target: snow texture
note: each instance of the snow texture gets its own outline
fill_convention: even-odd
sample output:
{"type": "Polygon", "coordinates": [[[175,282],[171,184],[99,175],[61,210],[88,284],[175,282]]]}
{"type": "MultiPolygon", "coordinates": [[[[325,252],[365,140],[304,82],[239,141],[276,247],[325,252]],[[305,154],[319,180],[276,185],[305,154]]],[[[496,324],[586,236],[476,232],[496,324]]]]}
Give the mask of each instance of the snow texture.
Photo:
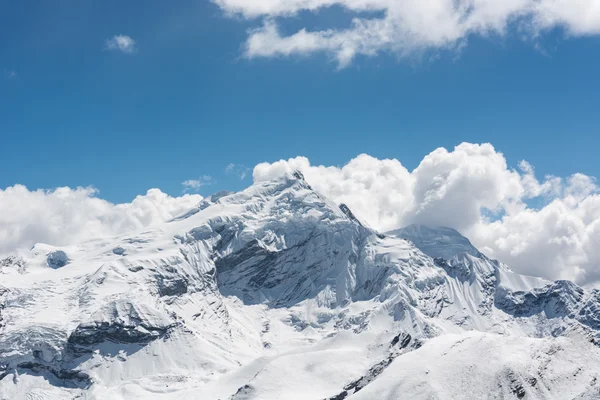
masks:
{"type": "Polygon", "coordinates": [[[62,248],[38,243],[29,252],[0,260],[0,399],[132,399],[399,399],[600,399],[600,290],[587,291],[568,281],[551,282],[514,273],[508,267],[483,255],[455,230],[414,225],[385,235],[368,227],[345,205],[337,205],[312,189],[298,172],[277,180],[260,182],[239,193],[223,192],[203,200],[197,206],[159,226],[111,238],[101,238],[62,248]]]}

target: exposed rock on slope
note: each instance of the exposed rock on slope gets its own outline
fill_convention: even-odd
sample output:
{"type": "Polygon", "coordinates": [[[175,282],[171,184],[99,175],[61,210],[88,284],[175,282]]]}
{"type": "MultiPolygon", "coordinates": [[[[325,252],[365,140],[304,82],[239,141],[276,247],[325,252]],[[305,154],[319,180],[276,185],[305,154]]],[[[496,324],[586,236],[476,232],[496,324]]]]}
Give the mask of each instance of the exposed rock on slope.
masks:
{"type": "Polygon", "coordinates": [[[500,398],[564,398],[595,395],[595,380],[600,374],[600,352],[591,342],[600,338],[600,292],[587,292],[569,282],[550,282],[516,274],[502,264],[487,258],[454,230],[412,226],[383,236],[359,220],[347,206],[335,204],[314,191],[297,172],[277,181],[259,183],[241,192],[215,194],[188,212],[152,230],[60,248],[37,244],[19,268],[5,267],[0,298],[0,397],[17,399],[29,396],[107,398],[156,398],[257,399],[394,398],[402,390],[416,398],[478,398],[485,392],[500,398]],[[485,362],[489,354],[477,346],[506,352],[487,373],[474,374],[473,367],[485,362]],[[445,369],[426,369],[432,360],[460,350],[461,356],[445,364],[445,369]],[[423,376],[408,376],[407,367],[417,360],[423,376]],[[458,379],[460,375],[473,377],[470,393],[458,379]],[[562,364],[549,358],[560,347],[562,364]],[[567,389],[567,375],[579,376],[567,389]],[[450,382],[446,392],[435,382],[450,382]],[[520,354],[516,365],[509,355],[520,354]]]}

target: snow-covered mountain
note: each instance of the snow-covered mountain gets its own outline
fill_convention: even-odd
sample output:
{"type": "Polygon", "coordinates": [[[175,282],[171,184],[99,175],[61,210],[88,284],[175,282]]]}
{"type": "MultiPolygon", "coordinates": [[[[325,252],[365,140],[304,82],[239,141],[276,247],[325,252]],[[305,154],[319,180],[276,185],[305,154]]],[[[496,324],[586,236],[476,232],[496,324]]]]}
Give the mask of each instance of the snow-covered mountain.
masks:
{"type": "Polygon", "coordinates": [[[27,253],[0,260],[0,395],[1,399],[68,398],[101,399],[463,399],[600,399],[600,291],[585,291],[569,281],[552,282],[516,274],[506,266],[481,254],[467,239],[450,229],[413,226],[385,234],[369,229],[347,206],[335,204],[312,189],[299,172],[274,181],[256,184],[238,194],[225,192],[209,197],[191,211],[154,229],[62,247],[38,244],[27,253]]]}
{"type": "Polygon", "coordinates": [[[447,260],[452,259],[455,255],[463,253],[468,254],[477,258],[481,258],[482,254],[473,246],[469,240],[453,229],[444,227],[439,227],[433,228],[421,225],[411,225],[400,229],[389,232],[388,234],[407,239],[409,240],[424,253],[433,258],[443,258],[447,260]]]}

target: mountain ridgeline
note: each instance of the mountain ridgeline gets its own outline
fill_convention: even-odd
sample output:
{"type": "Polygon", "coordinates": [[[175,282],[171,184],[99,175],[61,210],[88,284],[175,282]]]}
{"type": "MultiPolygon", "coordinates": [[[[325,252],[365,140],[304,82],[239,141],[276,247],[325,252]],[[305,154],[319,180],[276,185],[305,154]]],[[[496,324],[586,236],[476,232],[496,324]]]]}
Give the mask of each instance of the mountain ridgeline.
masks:
{"type": "Polygon", "coordinates": [[[500,262],[488,258],[455,230],[414,225],[382,234],[361,221],[346,204],[338,205],[313,190],[298,171],[273,181],[258,183],[239,193],[222,192],[204,199],[198,206],[166,223],[148,230],[61,247],[38,244],[27,254],[19,254],[0,262],[0,398],[74,398],[99,399],[137,398],[270,399],[477,399],[481,398],[528,399],[600,399],[600,291],[587,291],[568,281],[551,282],[518,274],[500,262]]]}

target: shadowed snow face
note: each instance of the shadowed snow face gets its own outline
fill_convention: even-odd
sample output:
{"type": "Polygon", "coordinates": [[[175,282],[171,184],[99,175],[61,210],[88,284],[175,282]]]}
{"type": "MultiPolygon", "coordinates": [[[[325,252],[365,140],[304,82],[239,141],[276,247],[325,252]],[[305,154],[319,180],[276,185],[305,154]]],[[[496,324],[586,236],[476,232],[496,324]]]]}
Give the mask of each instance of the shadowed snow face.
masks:
{"type": "Polygon", "coordinates": [[[256,165],[253,178],[258,182],[300,169],[312,187],[337,202],[347,204],[359,218],[380,231],[388,231],[412,224],[451,227],[469,238],[475,246],[488,256],[506,263],[518,272],[553,279],[570,279],[582,284],[590,284],[598,281],[600,274],[600,211],[600,197],[595,179],[581,174],[576,174],[566,178],[548,176],[541,180],[536,179],[534,168],[523,160],[515,170],[509,167],[504,156],[488,144],[479,145],[464,143],[450,151],[440,148],[427,155],[413,171],[408,170],[396,159],[381,160],[365,154],[358,156],[342,167],[313,165],[305,156],[256,165]],[[533,202],[539,206],[528,206],[533,202]]]}
{"type": "Polygon", "coordinates": [[[60,268],[68,264],[69,260],[67,255],[64,251],[58,250],[57,250],[48,254],[47,259],[48,266],[55,269],[60,268]]]}
{"type": "Polygon", "coordinates": [[[598,292],[587,291],[570,282],[550,282],[514,273],[501,264],[481,255],[467,240],[452,229],[411,226],[398,232],[431,254],[438,252],[451,259],[430,258],[406,239],[379,233],[362,223],[348,205],[341,206],[313,190],[301,173],[294,172],[272,181],[256,183],[245,191],[209,197],[193,210],[167,222],[129,234],[89,241],[59,249],[46,245],[35,245],[27,262],[13,257],[0,261],[3,272],[0,299],[0,397],[15,398],[30,392],[52,398],[67,398],[111,394],[114,398],[149,397],[260,399],[290,398],[290,392],[305,400],[342,396],[362,398],[398,397],[392,393],[420,388],[413,398],[454,397],[467,387],[475,392],[562,399],[595,392],[592,377],[600,373],[592,342],[600,337],[598,292]],[[496,356],[493,367],[482,372],[470,368],[496,356]],[[452,374],[441,391],[429,383],[442,381],[441,373],[452,374]],[[539,369],[550,364],[549,356],[568,367],[539,369]],[[449,360],[442,370],[434,368],[440,360],[449,360]],[[415,365],[422,371],[415,377],[415,365]]]}
{"type": "Polygon", "coordinates": [[[462,253],[469,254],[475,257],[480,257],[481,253],[471,244],[469,240],[461,235],[453,229],[440,227],[438,228],[433,228],[422,225],[411,225],[401,229],[392,231],[387,233],[395,236],[408,239],[418,248],[423,252],[433,258],[442,258],[446,260],[450,260],[456,255],[462,253]]]}
{"type": "MultiPolygon", "coordinates": [[[[347,205],[358,220],[383,232],[414,224],[450,227],[465,235],[485,254],[506,263],[519,272],[551,279],[570,279],[582,284],[591,284],[600,280],[600,198],[595,178],[579,174],[565,178],[549,177],[538,181],[531,165],[523,161],[516,170],[509,167],[504,156],[488,144],[479,145],[464,143],[450,151],[440,148],[425,156],[417,168],[409,172],[397,159],[382,160],[362,154],[342,167],[312,165],[307,158],[301,157],[256,165],[253,172],[254,180],[259,183],[299,169],[312,187],[337,203],[347,205]]],[[[190,195],[171,197],[154,188],[130,202],[116,205],[96,197],[93,189],[60,188],[53,191],[33,190],[17,185],[0,191],[0,232],[0,255],[31,247],[38,242],[61,246],[100,237],[108,237],[159,224],[177,217],[196,213],[226,193],[212,196],[201,203],[202,196],[190,195]]]]}

